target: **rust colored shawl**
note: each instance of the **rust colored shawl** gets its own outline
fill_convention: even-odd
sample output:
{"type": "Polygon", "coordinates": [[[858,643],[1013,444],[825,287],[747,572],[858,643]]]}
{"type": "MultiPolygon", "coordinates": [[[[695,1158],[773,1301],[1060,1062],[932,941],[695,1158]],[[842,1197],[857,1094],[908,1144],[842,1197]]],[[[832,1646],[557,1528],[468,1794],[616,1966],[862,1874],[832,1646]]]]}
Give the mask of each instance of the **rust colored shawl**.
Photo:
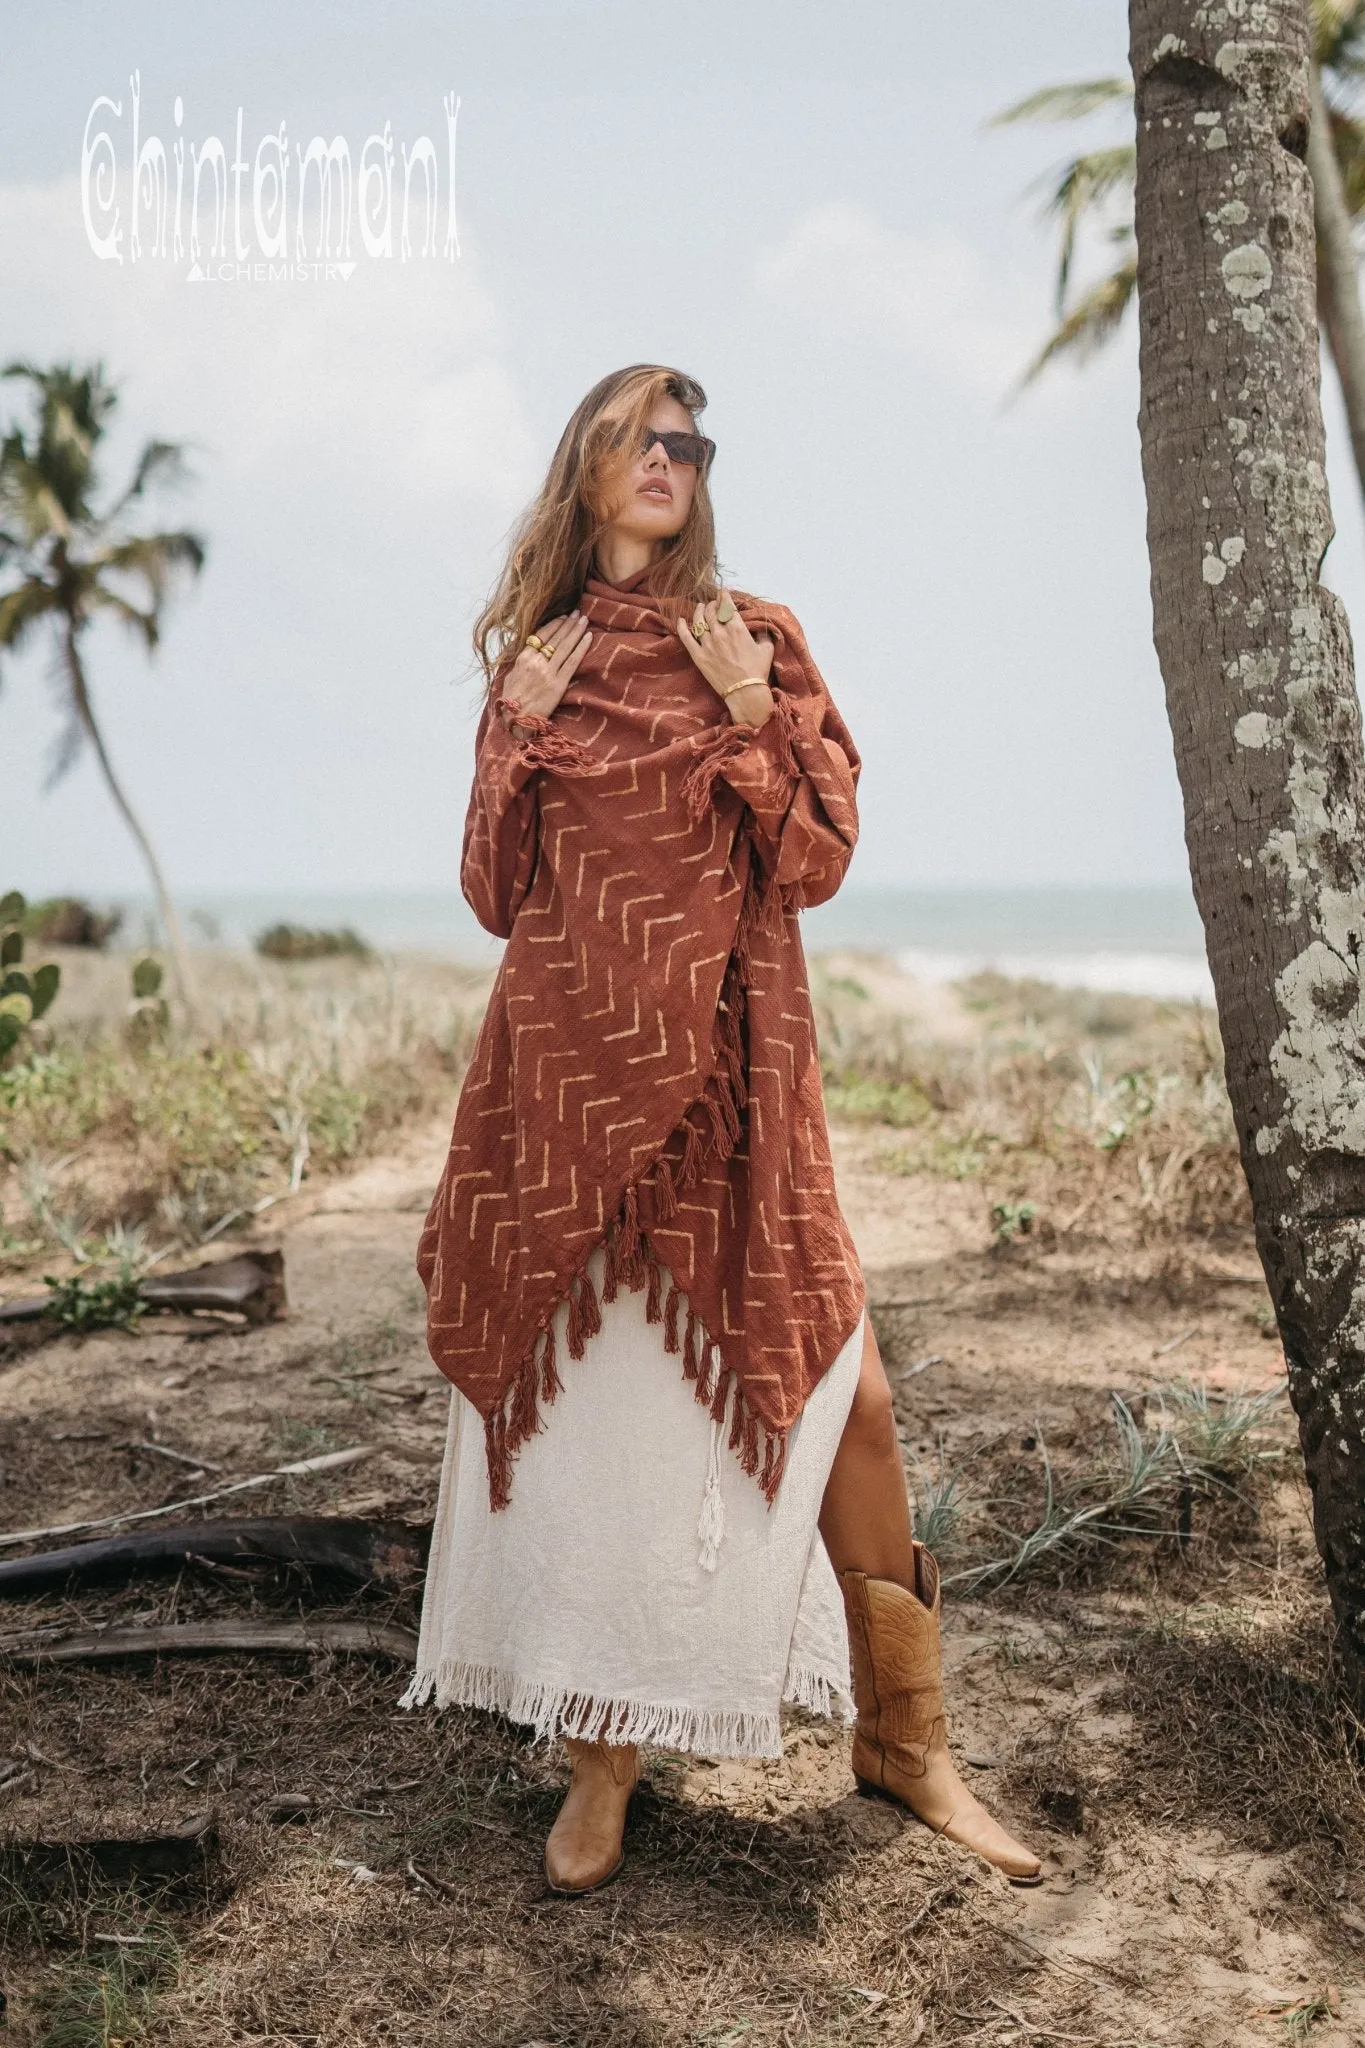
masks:
{"type": "Polygon", "coordinates": [[[648,1287],[646,1311],[716,1420],[730,1416],[729,1444],[772,1501],[780,1482],[788,1435],[810,1392],[855,1329],[865,1292],[858,1256],[836,1200],[805,962],[796,913],[836,892],[855,846],[860,758],[789,610],[734,593],[745,623],[773,635],[775,713],[759,728],[735,725],[637,576],[621,586],[590,578],[580,602],[594,637],[553,718],[518,717],[529,738],[513,739],[491,701],[480,716],[461,887],[483,926],[508,940],[457,1107],[450,1153],[421,1236],[417,1264],[428,1294],[428,1344],[436,1364],[484,1416],[492,1508],[507,1504],[514,1455],[560,1390],[554,1312],[567,1299],[567,1348],[578,1359],[601,1321],[588,1258],[604,1246],[604,1295],[648,1287]]]}

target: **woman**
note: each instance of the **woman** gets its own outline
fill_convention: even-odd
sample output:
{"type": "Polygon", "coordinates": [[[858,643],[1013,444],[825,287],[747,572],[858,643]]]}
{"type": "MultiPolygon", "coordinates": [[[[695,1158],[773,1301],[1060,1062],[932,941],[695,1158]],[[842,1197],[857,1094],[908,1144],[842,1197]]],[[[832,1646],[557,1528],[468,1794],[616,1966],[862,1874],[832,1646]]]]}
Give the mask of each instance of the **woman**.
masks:
{"type": "Polygon", "coordinates": [[[457,1110],[450,1154],[418,1248],[432,1357],[455,1385],[415,1677],[404,1702],[470,1703],[567,1739],[573,1779],[546,1846],[546,1876],[556,1891],[586,1892],[616,1873],[641,1742],[722,1755],[781,1755],[781,1700],[855,1721],[855,1777],[1026,1883],[1040,1866],[965,1790],[947,1752],[938,1651],[938,1570],[912,1532],[889,1388],[865,1306],[864,1278],[835,1194],[798,913],[835,893],[856,843],[859,757],[790,611],[719,586],[700,386],[674,369],[637,364],[599,382],[573,414],[474,639],[488,680],[464,839],[461,887],[485,927],[508,941],[457,1110]]]}

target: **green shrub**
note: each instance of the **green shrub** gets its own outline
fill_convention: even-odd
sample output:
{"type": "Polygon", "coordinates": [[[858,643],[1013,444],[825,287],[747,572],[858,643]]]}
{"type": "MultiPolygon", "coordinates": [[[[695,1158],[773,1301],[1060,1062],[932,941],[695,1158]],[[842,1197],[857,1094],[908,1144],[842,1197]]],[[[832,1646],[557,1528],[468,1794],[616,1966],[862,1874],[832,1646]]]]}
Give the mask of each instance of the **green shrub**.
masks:
{"type": "Polygon", "coordinates": [[[50,1294],[47,1315],[67,1327],[80,1332],[107,1327],[128,1327],[145,1311],[135,1275],[126,1265],[115,1275],[91,1282],[75,1277],[64,1279],[44,1276],[50,1294]]]}
{"type": "Polygon", "coordinates": [[[104,949],[124,921],[120,911],[98,913],[85,900],[69,897],[54,897],[28,905],[22,920],[25,936],[39,944],[98,949],[104,949]]]}
{"type": "Polygon", "coordinates": [[[373,957],[371,948],[350,928],[336,930],[314,929],[287,923],[280,923],[260,933],[254,942],[257,953],[268,958],[287,961],[306,961],[343,956],[366,961],[373,957]]]}

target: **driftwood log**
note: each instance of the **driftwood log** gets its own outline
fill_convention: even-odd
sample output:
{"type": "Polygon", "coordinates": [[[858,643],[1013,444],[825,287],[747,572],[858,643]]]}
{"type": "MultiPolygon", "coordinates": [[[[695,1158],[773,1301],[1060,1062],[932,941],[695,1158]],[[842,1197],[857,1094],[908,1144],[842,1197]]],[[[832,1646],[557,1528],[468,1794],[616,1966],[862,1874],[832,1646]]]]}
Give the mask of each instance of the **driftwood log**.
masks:
{"type": "MultiPolygon", "coordinates": [[[[261,1250],[165,1275],[143,1277],[137,1289],[141,1302],[151,1310],[213,1310],[242,1314],[250,1324],[260,1324],[287,1314],[283,1256],[279,1250],[261,1250]]],[[[0,1304],[0,1323],[43,1321],[50,1313],[52,1296],[48,1295],[22,1297],[0,1304]]]]}
{"type": "Polygon", "coordinates": [[[0,1663],[23,1669],[57,1663],[100,1662],[131,1657],[242,1653],[291,1655],[336,1652],[385,1656],[409,1664],[416,1661],[417,1635],[399,1627],[358,1622],[228,1621],[163,1625],[114,1627],[79,1630],[53,1629],[0,1636],[0,1663]]]}
{"type": "Polygon", "coordinates": [[[332,1517],[262,1517],[253,1519],[210,1521],[152,1529],[0,1562],[0,1598],[37,1594],[65,1588],[123,1582],[137,1574],[176,1571],[197,1561],[234,1566],[254,1564],[302,1568],[311,1579],[340,1580],[351,1586],[407,1591],[423,1571],[431,1525],[332,1517]]]}
{"type": "Polygon", "coordinates": [[[204,1879],[218,1847],[218,1828],[212,1814],[200,1813],[167,1832],[138,1836],[16,1843],[0,1847],[0,1876],[29,1898],[73,1886],[82,1887],[96,1880],[117,1884],[135,1883],[160,1888],[204,1879]]]}

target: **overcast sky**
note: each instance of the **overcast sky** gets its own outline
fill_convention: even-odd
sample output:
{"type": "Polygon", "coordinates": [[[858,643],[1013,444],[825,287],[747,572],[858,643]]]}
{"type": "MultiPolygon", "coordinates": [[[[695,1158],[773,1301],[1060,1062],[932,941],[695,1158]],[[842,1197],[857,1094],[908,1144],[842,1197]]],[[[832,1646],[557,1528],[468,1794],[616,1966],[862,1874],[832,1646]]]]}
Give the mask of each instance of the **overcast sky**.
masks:
{"type": "MultiPolygon", "coordinates": [[[[125,387],[110,482],[150,434],[192,442],[197,483],[160,512],[207,535],[206,573],[174,607],[151,665],[106,624],[88,636],[88,665],[112,750],[181,889],[451,888],[456,880],[476,702],[467,635],[506,538],[576,400],[604,371],[641,358],[678,363],[706,385],[722,562],[731,581],[791,605],[864,755],[863,838],[850,879],[908,884],[1180,881],[1185,871],[1178,798],[1151,636],[1136,425],[1135,327],[1089,372],[1058,371],[1011,405],[1001,402],[1049,323],[1052,248],[1026,188],[1074,139],[1067,129],[985,130],[990,113],[1042,83],[1122,68],[1126,10],[1114,0],[986,0],[972,13],[893,0],[816,7],[772,0],[662,10],[608,0],[209,8],[66,0],[61,8],[10,10],[0,91],[0,350],[40,361],[101,356],[125,387]],[[397,148],[431,137],[446,205],[447,94],[458,94],[457,261],[365,255],[346,281],[189,283],[187,259],[149,258],[98,259],[81,218],[81,138],[98,95],[122,103],[95,118],[113,137],[127,231],[134,71],[140,72],[140,135],[233,145],[241,105],[245,160],[283,120],[291,145],[344,133],[353,155],[388,120],[397,148]]],[[[41,786],[57,726],[42,653],[0,670],[0,775],[5,885],[106,895],[142,887],[137,860],[88,760],[48,795],[41,786]]],[[[1365,604],[1365,535],[1329,391],[1338,536],[1327,566],[1356,616],[1365,604]]],[[[1101,142],[1121,127],[1100,117],[1074,135],[1101,142]]]]}

